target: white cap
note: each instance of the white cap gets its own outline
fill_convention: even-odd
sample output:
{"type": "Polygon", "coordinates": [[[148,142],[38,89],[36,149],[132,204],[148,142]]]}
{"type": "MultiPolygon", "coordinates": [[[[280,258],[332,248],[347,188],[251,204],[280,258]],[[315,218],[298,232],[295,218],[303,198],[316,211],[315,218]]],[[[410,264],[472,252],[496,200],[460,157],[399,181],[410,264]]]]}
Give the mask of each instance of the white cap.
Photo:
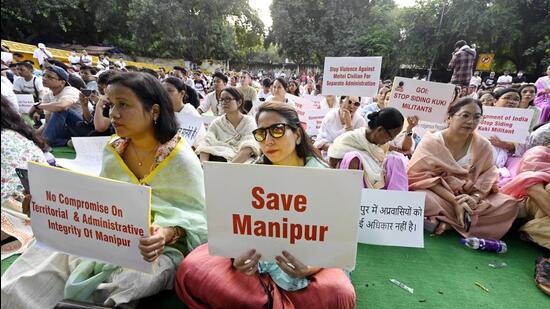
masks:
{"type": "Polygon", "coordinates": [[[43,43],[39,43],[38,46],[38,48],[42,49],[46,48],[46,47],[43,43]]]}

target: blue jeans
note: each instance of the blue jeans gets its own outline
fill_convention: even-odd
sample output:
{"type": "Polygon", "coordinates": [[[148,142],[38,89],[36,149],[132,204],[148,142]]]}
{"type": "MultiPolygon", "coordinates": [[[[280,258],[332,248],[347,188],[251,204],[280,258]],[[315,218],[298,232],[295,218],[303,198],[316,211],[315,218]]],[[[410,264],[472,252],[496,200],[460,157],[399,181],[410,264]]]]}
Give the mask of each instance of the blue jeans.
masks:
{"type": "Polygon", "coordinates": [[[53,147],[60,146],[66,146],[69,139],[73,136],[76,136],[73,133],[74,129],[79,121],[83,121],[82,115],[78,113],[72,109],[68,109],[60,112],[55,112],[51,113],[49,120],[48,120],[42,133],[43,137],[47,140],[48,144],[53,147]]]}

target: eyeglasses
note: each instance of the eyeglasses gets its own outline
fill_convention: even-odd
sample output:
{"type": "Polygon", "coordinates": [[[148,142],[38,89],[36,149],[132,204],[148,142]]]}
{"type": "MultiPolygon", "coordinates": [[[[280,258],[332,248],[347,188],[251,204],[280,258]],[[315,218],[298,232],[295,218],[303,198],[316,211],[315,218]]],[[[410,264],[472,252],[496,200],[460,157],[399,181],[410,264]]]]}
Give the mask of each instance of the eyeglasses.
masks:
{"type": "Polygon", "coordinates": [[[357,101],[355,102],[349,101],[349,103],[357,107],[359,107],[361,103],[357,101]]]}
{"type": "Polygon", "coordinates": [[[228,103],[236,99],[232,97],[224,97],[219,99],[221,100],[219,101],[223,102],[228,103]]]}
{"type": "Polygon", "coordinates": [[[518,102],[520,101],[520,97],[518,96],[508,96],[504,97],[505,96],[501,97],[502,100],[513,101],[518,101],[518,102]]]}
{"type": "Polygon", "coordinates": [[[472,115],[468,113],[463,113],[462,114],[458,114],[454,115],[457,116],[461,118],[465,121],[469,121],[472,118],[475,123],[479,123],[481,120],[482,116],[479,114],[472,115]]]}
{"type": "Polygon", "coordinates": [[[382,126],[381,126],[390,138],[389,140],[391,141],[392,140],[396,137],[392,135],[389,131],[390,130],[388,130],[382,126]]]}
{"type": "Polygon", "coordinates": [[[285,123],[277,123],[265,128],[258,128],[252,131],[253,135],[257,142],[262,142],[266,139],[267,135],[267,131],[274,138],[280,138],[285,135],[286,131],[286,128],[290,126],[289,125],[285,123]]]}

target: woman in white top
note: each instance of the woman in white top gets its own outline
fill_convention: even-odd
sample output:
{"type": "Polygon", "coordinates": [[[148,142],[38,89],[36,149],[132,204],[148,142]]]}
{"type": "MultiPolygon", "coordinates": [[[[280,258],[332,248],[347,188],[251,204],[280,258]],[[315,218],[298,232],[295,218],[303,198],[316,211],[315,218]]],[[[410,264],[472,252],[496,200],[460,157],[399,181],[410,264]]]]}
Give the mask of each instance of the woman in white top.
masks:
{"type": "Polygon", "coordinates": [[[316,140],[314,146],[320,150],[327,151],[330,146],[337,137],[346,132],[363,127],[366,125],[365,119],[361,117],[357,111],[360,105],[360,98],[355,96],[342,96],[340,100],[340,108],[331,110],[324,117],[316,140]]]}
{"type": "Polygon", "coordinates": [[[323,109],[337,109],[339,108],[338,99],[336,96],[332,95],[326,95],[320,103],[320,108],[323,109]]]}
{"type": "MultiPolygon", "coordinates": [[[[187,85],[181,79],[174,77],[168,77],[162,83],[169,95],[172,103],[173,108],[180,130],[186,124],[181,123],[182,119],[179,115],[189,115],[197,117],[201,117],[199,113],[190,103],[186,103],[185,101],[187,85]]],[[[196,148],[198,141],[206,134],[206,130],[204,126],[200,126],[199,130],[196,136],[195,141],[191,147],[196,148]]]]}
{"type": "Polygon", "coordinates": [[[272,86],[272,94],[271,96],[266,98],[266,101],[274,101],[291,104],[294,108],[295,104],[295,103],[291,96],[289,96],[288,89],[288,84],[283,77],[278,77],[273,81],[272,86]]]}
{"type": "Polygon", "coordinates": [[[255,118],[244,114],[244,96],[237,88],[228,87],[223,90],[220,95],[220,100],[224,115],[220,116],[213,121],[208,128],[208,132],[198,143],[196,151],[199,154],[201,162],[208,161],[216,161],[238,163],[252,162],[260,153],[259,145],[254,138],[252,132],[256,127],[255,118]]]}

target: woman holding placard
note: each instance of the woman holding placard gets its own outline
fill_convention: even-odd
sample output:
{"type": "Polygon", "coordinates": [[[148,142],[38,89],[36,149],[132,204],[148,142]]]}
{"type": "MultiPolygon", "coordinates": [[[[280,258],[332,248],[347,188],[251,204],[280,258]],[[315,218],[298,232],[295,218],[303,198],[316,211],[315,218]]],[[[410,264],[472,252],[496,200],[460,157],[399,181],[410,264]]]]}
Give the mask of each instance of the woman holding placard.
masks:
{"type": "Polygon", "coordinates": [[[140,253],[145,261],[157,261],[152,273],[145,273],[48,250],[32,247],[14,262],[2,277],[2,308],[51,308],[63,299],[90,302],[111,307],[132,304],[137,300],[171,288],[177,267],[186,254],[206,240],[206,220],[205,215],[203,173],[198,159],[177,132],[177,125],[169,96],[157,79],[147,73],[122,73],[109,80],[107,94],[112,105],[110,117],[117,134],[106,146],[103,157],[101,176],[120,181],[148,186],[152,188],[150,217],[152,223],[150,235],[141,238],[139,243],[140,253]]]}
{"type": "Polygon", "coordinates": [[[406,166],[407,160],[402,154],[395,152],[389,153],[389,142],[395,138],[402,130],[404,121],[404,117],[397,109],[389,107],[376,112],[371,113],[368,117],[369,121],[367,127],[362,128],[347,132],[335,139],[333,143],[328,150],[329,164],[334,168],[363,170],[364,174],[364,182],[363,184],[365,188],[402,190],[407,190],[408,186],[406,171],[406,166]]]}
{"type": "Polygon", "coordinates": [[[451,226],[465,237],[474,236],[484,238],[500,239],[510,228],[518,212],[518,201],[510,196],[498,193],[498,172],[493,159],[491,143],[483,137],[474,132],[482,118],[482,105],[480,101],[470,98],[462,98],[450,106],[447,121],[449,128],[433,133],[426,133],[414,153],[408,166],[408,173],[411,191],[422,191],[426,193],[425,215],[436,227],[435,234],[441,234],[451,226]]]}
{"type": "MultiPolygon", "coordinates": [[[[489,138],[489,140],[493,146],[493,156],[500,175],[499,182],[499,187],[503,186],[515,176],[517,165],[523,152],[521,147],[516,148],[516,143],[502,141],[497,136],[493,136],[489,138]]],[[[511,88],[505,88],[495,92],[496,104],[493,106],[498,107],[517,108],[522,100],[521,94],[517,89],[511,88]]]]}
{"type": "MultiPolygon", "coordinates": [[[[192,252],[184,261],[179,268],[176,281],[176,291],[183,302],[192,308],[351,308],[355,308],[355,293],[350,281],[341,269],[322,269],[305,265],[289,253],[285,251],[272,262],[261,261],[261,252],[250,250],[234,260],[222,257],[208,255],[208,245],[203,245],[192,252]]],[[[264,164],[327,168],[313,147],[308,136],[301,126],[297,113],[291,106],[276,102],[269,102],[261,106],[256,117],[258,127],[254,132],[254,137],[259,143],[264,155],[257,163],[264,164]]]]}
{"type": "MultiPolygon", "coordinates": [[[[167,77],[162,83],[165,89],[169,94],[176,118],[178,122],[179,127],[186,125],[183,123],[179,123],[180,121],[177,115],[190,115],[196,117],[200,117],[199,113],[190,103],[186,103],[185,101],[187,86],[181,79],[174,77],[167,77]]],[[[206,130],[204,126],[201,126],[198,131],[197,136],[193,145],[192,146],[196,148],[198,141],[206,134],[206,130]]]]}
{"type": "Polygon", "coordinates": [[[258,146],[252,135],[252,131],[257,127],[253,117],[246,114],[244,108],[244,96],[241,91],[236,88],[228,87],[223,90],[220,95],[221,108],[224,114],[215,119],[208,128],[207,134],[198,142],[196,150],[200,157],[200,162],[209,161],[216,161],[238,163],[252,162],[259,155],[260,151],[258,146]]]}

